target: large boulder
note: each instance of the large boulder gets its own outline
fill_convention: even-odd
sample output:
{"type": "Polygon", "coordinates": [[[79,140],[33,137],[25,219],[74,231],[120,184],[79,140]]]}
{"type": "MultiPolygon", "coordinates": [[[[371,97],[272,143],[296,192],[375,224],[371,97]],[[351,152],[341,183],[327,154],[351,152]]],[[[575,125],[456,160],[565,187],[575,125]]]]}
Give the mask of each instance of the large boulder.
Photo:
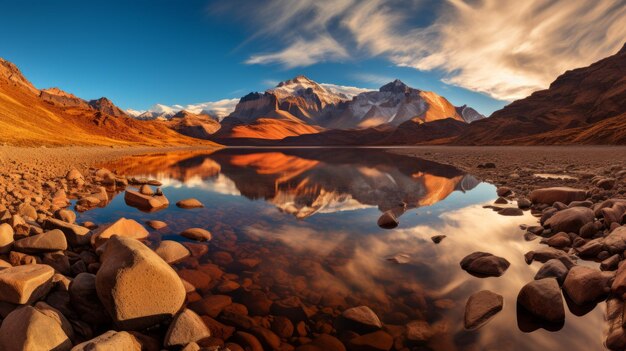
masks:
{"type": "Polygon", "coordinates": [[[80,273],[72,280],[69,286],[69,295],[70,301],[74,310],[79,313],[81,319],[93,325],[101,325],[110,322],[110,318],[98,297],[96,286],[96,275],[89,273],[80,273]]]}
{"type": "Polygon", "coordinates": [[[0,350],[7,351],[66,351],[72,349],[72,343],[57,320],[30,306],[24,306],[9,313],[0,326],[0,350]]]}
{"type": "Polygon", "coordinates": [[[167,320],[173,317],[181,308],[185,300],[185,289],[181,280],[173,269],[155,253],[145,245],[135,239],[119,236],[113,236],[107,241],[105,249],[101,257],[101,266],[96,275],[96,288],[99,297],[109,314],[120,329],[129,330],[143,329],[167,320]]]}
{"type": "Polygon", "coordinates": [[[0,270],[0,301],[16,304],[30,304],[42,298],[48,293],[52,286],[52,279],[54,275],[54,269],[48,265],[40,264],[32,264],[28,265],[17,266],[0,270]]]}
{"type": "Polygon", "coordinates": [[[466,329],[474,329],[479,327],[486,323],[493,316],[503,309],[503,297],[500,295],[488,290],[484,290],[473,294],[469,298],[466,304],[464,319],[464,325],[466,329]]]}
{"type": "Polygon", "coordinates": [[[133,335],[124,331],[119,332],[110,330],[92,339],[74,346],[70,351],[114,351],[141,351],[142,349],[141,345],[133,335]]]}
{"type": "Polygon", "coordinates": [[[520,291],[517,298],[517,303],[533,315],[549,322],[559,322],[565,319],[565,313],[559,284],[555,278],[546,278],[528,282],[520,291]]]}
{"type": "Polygon", "coordinates": [[[505,259],[486,252],[474,252],[461,260],[460,264],[461,268],[474,275],[481,276],[500,276],[507,270],[510,265],[510,263],[505,259]]]}
{"type": "Polygon", "coordinates": [[[531,192],[530,196],[530,200],[535,204],[546,204],[551,205],[557,202],[561,202],[565,204],[568,204],[574,201],[580,201],[585,200],[587,196],[587,192],[582,189],[577,189],[569,187],[553,187],[549,188],[537,189],[531,192]]]}
{"type": "Polygon", "coordinates": [[[67,241],[64,233],[60,230],[54,229],[41,234],[28,237],[15,241],[13,247],[15,251],[32,254],[44,253],[48,252],[63,251],[67,249],[67,241]]]}
{"type": "Polygon", "coordinates": [[[200,317],[194,312],[188,309],[184,309],[183,311],[176,315],[169,327],[164,340],[164,346],[169,347],[182,347],[192,342],[196,342],[200,340],[211,336],[211,332],[200,317]]]}
{"type": "Polygon", "coordinates": [[[593,222],[595,216],[593,210],[585,207],[576,207],[570,208],[558,212],[547,220],[544,225],[550,228],[554,232],[579,233],[580,230],[585,224],[593,222]]]}
{"type": "Polygon", "coordinates": [[[563,284],[563,290],[572,301],[578,305],[582,305],[596,301],[601,297],[609,293],[610,291],[610,285],[613,274],[608,272],[602,272],[598,270],[583,266],[575,266],[570,269],[563,284]]]}

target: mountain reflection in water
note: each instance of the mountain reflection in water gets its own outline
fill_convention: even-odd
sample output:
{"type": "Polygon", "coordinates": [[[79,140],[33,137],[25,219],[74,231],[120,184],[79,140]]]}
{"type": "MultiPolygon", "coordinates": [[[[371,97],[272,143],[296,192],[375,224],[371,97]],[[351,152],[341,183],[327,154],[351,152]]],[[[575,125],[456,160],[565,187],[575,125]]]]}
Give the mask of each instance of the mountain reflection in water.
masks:
{"type": "Polygon", "coordinates": [[[192,262],[178,263],[176,269],[199,270],[216,263],[228,273],[231,266],[224,259],[252,258],[260,262],[252,272],[235,272],[239,278],[250,277],[273,301],[296,297],[316,314],[316,324],[333,321],[327,312],[360,305],[370,306],[386,324],[402,326],[413,320],[427,321],[433,336],[424,347],[430,350],[577,350],[602,349],[604,303],[585,313],[566,311],[565,324],[556,332],[518,323],[516,297],[522,286],[532,280],[541,264],[526,265],[523,254],[541,246],[535,241],[525,241],[519,224],[536,224],[536,219],[527,212],[521,217],[504,217],[481,207],[495,200],[495,188],[452,166],[395,154],[379,149],[226,149],[215,152],[176,152],[129,157],[104,166],[125,175],[157,179],[163,183],[163,191],[172,203],[193,196],[205,204],[205,208],[184,211],[173,205],[159,212],[145,213],[124,205],[123,196],[115,196],[109,205],[79,214],[79,221],[110,222],[122,216],[141,222],[152,219],[164,220],[169,226],[158,231],[152,230],[149,245],[154,246],[162,239],[186,241],[177,234],[189,227],[207,227],[213,234],[208,253],[192,262]],[[468,331],[463,328],[464,305],[470,295],[485,288],[504,296],[504,309],[479,330],[468,331]],[[512,264],[502,277],[477,278],[460,269],[461,258],[475,251],[486,251],[505,258],[512,264]],[[391,230],[380,229],[376,224],[378,217],[388,209],[402,215],[399,226],[391,230]],[[430,237],[442,234],[448,236],[439,244],[434,244],[430,237]],[[403,265],[386,259],[402,254],[403,265]]]}

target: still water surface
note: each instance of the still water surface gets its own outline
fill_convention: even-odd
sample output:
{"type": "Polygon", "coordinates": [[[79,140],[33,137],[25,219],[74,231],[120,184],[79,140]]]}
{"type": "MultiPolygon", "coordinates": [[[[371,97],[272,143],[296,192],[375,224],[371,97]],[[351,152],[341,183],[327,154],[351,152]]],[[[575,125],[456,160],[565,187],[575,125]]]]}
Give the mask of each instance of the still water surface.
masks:
{"type": "Polygon", "coordinates": [[[106,224],[124,216],[141,222],[151,219],[165,220],[170,226],[157,231],[151,230],[153,243],[163,239],[186,241],[177,234],[188,227],[203,227],[214,233],[209,252],[203,260],[210,263],[216,252],[226,251],[235,258],[248,257],[258,258],[261,262],[256,268],[262,285],[275,299],[296,295],[309,306],[343,308],[360,305],[371,306],[384,323],[402,325],[413,320],[427,320],[437,333],[428,345],[433,350],[603,350],[605,303],[589,311],[575,311],[578,316],[566,309],[566,323],[555,332],[518,322],[516,298],[521,287],[532,279],[541,263],[525,264],[523,254],[540,246],[538,241],[525,241],[519,224],[535,224],[537,220],[528,213],[520,217],[504,217],[482,207],[495,201],[495,187],[449,165],[391,153],[381,149],[226,149],[215,152],[179,152],[133,156],[105,166],[122,174],[159,180],[171,206],[158,212],[145,213],[126,205],[120,193],[107,206],[80,214],[79,220],[106,224]],[[504,309],[479,330],[467,331],[462,327],[465,303],[470,294],[487,288],[504,296],[504,309]],[[475,251],[486,251],[505,258],[512,264],[502,277],[477,278],[460,269],[459,260],[475,251]],[[395,230],[378,228],[377,219],[387,209],[397,214],[400,224],[395,230]],[[205,204],[205,208],[189,210],[178,209],[173,203],[193,196],[205,204]],[[448,237],[436,245],[430,238],[442,234],[448,237]],[[402,265],[388,259],[393,256],[400,257],[402,265]]]}

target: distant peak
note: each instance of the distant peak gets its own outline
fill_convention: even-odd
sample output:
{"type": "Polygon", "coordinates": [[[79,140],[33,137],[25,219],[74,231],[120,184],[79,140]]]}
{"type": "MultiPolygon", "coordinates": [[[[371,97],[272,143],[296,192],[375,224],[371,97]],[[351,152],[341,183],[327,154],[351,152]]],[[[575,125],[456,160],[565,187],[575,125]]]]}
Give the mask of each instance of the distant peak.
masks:
{"type": "Polygon", "coordinates": [[[297,76],[291,79],[281,82],[276,87],[280,87],[293,84],[299,84],[297,83],[304,84],[318,84],[304,75],[297,75],[297,76]]]}
{"type": "Polygon", "coordinates": [[[400,80],[399,79],[395,79],[395,80],[389,83],[382,86],[379,90],[382,92],[391,92],[402,93],[407,92],[410,88],[404,83],[400,80]]]}

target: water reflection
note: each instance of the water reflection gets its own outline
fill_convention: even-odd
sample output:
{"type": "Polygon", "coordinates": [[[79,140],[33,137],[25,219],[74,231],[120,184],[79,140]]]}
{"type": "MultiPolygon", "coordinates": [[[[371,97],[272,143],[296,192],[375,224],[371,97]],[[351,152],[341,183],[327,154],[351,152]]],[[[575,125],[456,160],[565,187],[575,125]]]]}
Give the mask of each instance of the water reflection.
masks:
{"type": "Polygon", "coordinates": [[[526,265],[523,254],[538,247],[538,241],[525,241],[519,224],[535,224],[536,219],[528,213],[520,217],[504,217],[481,207],[495,199],[495,188],[451,166],[371,149],[350,149],[256,150],[229,149],[211,153],[171,153],[128,158],[106,166],[124,174],[158,179],[171,203],[190,196],[200,199],[207,206],[202,209],[182,210],[172,206],[160,212],[147,214],[126,206],[119,195],[109,206],[80,214],[82,220],[104,223],[123,216],[141,221],[159,218],[170,225],[151,234],[153,244],[164,238],[185,241],[176,234],[188,227],[205,227],[213,232],[209,253],[195,261],[182,262],[177,268],[202,270],[213,262],[228,272],[233,266],[223,262],[225,255],[233,260],[252,258],[259,262],[252,277],[273,301],[296,296],[307,306],[318,310],[317,320],[332,320],[322,311],[359,305],[371,306],[386,324],[403,325],[412,320],[426,320],[435,335],[426,346],[434,350],[582,350],[602,348],[604,303],[590,311],[567,312],[564,326],[557,333],[518,323],[515,298],[522,286],[533,278],[540,264],[526,265]],[[470,294],[486,288],[504,296],[504,309],[479,330],[467,331],[462,327],[465,303],[470,294]],[[505,258],[512,264],[501,278],[477,278],[459,269],[460,259],[475,251],[486,251],[505,258]],[[399,209],[403,213],[398,229],[386,230],[376,227],[376,220],[382,211],[399,209]],[[406,259],[402,265],[385,258],[400,254],[406,259]],[[447,235],[440,244],[434,244],[430,237],[443,234],[447,235]]]}

